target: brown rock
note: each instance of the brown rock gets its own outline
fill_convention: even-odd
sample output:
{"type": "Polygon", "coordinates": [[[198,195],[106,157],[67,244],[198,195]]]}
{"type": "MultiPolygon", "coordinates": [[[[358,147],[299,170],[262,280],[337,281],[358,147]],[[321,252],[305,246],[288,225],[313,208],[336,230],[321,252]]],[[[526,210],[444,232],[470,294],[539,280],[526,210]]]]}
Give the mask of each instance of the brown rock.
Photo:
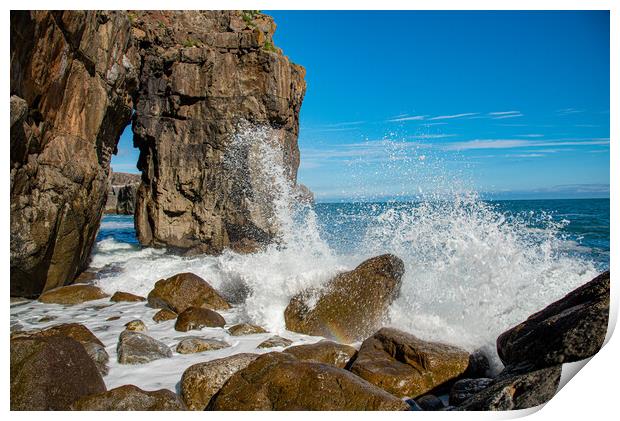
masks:
{"type": "Polygon", "coordinates": [[[162,309],[155,314],[152,319],[156,322],[158,323],[164,321],[173,320],[177,318],[177,314],[174,312],[170,310],[166,309],[162,309]]]}
{"type": "Polygon", "coordinates": [[[499,357],[506,366],[518,365],[533,368],[551,367],[559,364],[581,360],[593,356],[602,347],[607,331],[609,312],[610,271],[607,271],[564,297],[531,316],[525,321],[500,335],[497,340],[497,348],[499,357]]]}
{"type": "Polygon", "coordinates": [[[224,341],[213,339],[202,338],[196,337],[190,337],[188,338],[184,338],[177,344],[176,351],[181,354],[187,354],[203,352],[207,351],[223,349],[232,346],[224,341]]]}
{"type": "Polygon", "coordinates": [[[162,342],[156,340],[142,333],[125,330],[120,334],[117,349],[118,362],[121,364],[144,364],[159,359],[172,357],[172,352],[168,346],[162,342]]]}
{"type": "Polygon", "coordinates": [[[372,336],[364,341],[350,369],[354,373],[381,388],[399,397],[405,397],[416,398],[452,380],[456,379],[466,371],[469,363],[469,353],[459,348],[443,344],[423,341],[410,334],[391,328],[382,328],[372,336]]]}
{"type": "Polygon", "coordinates": [[[211,400],[207,408],[209,410],[406,410],[409,406],[401,400],[345,370],[326,364],[300,361],[288,353],[270,353],[261,356],[245,368],[234,374],[211,400]]]}
{"type": "Polygon", "coordinates": [[[97,279],[98,279],[98,275],[96,272],[88,271],[83,271],[74,281],[74,283],[84,283],[88,284],[97,279]]]}
{"type": "Polygon", "coordinates": [[[21,338],[11,340],[10,355],[10,410],[68,410],[72,403],[83,396],[95,393],[100,393],[106,390],[102,377],[97,368],[80,343],[75,340],[65,336],[51,336],[53,337],[21,338]]]}
{"type": "Polygon", "coordinates": [[[82,397],[71,405],[71,410],[84,411],[171,411],[186,410],[187,408],[177,395],[169,390],[163,389],[155,391],[145,391],[133,385],[124,385],[99,394],[82,397]]]}
{"type": "Polygon", "coordinates": [[[233,326],[228,329],[228,332],[233,336],[241,336],[246,335],[264,333],[268,333],[265,329],[259,326],[247,323],[242,323],[233,326]]]}
{"type": "Polygon", "coordinates": [[[365,261],[353,270],[336,276],[321,290],[307,290],[293,297],[284,313],[287,329],[297,332],[334,339],[347,343],[354,342],[369,335],[381,325],[389,306],[400,290],[401,278],[404,272],[403,261],[392,255],[383,255],[365,261]],[[309,300],[313,302],[313,306],[308,305],[309,300]]]}
{"type": "Polygon", "coordinates": [[[147,300],[143,297],[136,295],[130,293],[117,291],[112,296],[110,300],[110,301],[117,302],[140,302],[145,301],[147,300]]]}
{"type": "Polygon", "coordinates": [[[106,319],[106,321],[112,321],[119,320],[120,318],[120,316],[111,316],[106,319]]]}
{"type": "Polygon", "coordinates": [[[132,320],[124,325],[127,331],[145,332],[147,329],[146,325],[140,320],[132,320]]]}
{"type": "Polygon", "coordinates": [[[282,347],[286,347],[292,344],[292,341],[288,339],[275,335],[260,343],[257,347],[258,348],[263,348],[282,347]]]}
{"type": "Polygon", "coordinates": [[[155,308],[165,308],[174,311],[178,315],[190,307],[208,308],[214,310],[222,310],[231,308],[229,303],[214,289],[205,281],[197,275],[190,273],[180,273],[169,278],[160,280],[156,282],[154,288],[148,295],[148,305],[155,308]]]}
{"type": "Polygon", "coordinates": [[[301,345],[290,347],[283,351],[296,357],[298,360],[324,363],[334,365],[340,368],[344,368],[352,357],[357,353],[356,349],[350,346],[337,343],[325,340],[323,340],[313,344],[301,345]]]}
{"type": "Polygon", "coordinates": [[[69,305],[79,304],[85,302],[110,297],[99,288],[93,285],[77,284],[75,285],[66,286],[47,291],[39,297],[39,301],[45,303],[69,305]]]}
{"type": "Polygon", "coordinates": [[[182,398],[190,410],[204,410],[211,399],[234,373],[246,367],[260,355],[252,354],[242,353],[219,359],[193,365],[186,369],[182,376],[180,387],[182,398]]]}
{"type": "Polygon", "coordinates": [[[179,314],[175,324],[175,330],[185,332],[191,330],[199,330],[205,327],[224,327],[225,321],[223,317],[216,312],[205,308],[191,307],[179,314]]]}

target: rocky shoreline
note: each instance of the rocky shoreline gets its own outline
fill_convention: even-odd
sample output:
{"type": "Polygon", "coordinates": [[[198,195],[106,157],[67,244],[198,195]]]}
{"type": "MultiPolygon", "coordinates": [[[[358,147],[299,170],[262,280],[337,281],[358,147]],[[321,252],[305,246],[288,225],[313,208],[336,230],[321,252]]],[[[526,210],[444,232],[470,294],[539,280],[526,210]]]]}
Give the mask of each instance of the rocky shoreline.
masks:
{"type": "Polygon", "coordinates": [[[606,334],[609,309],[609,272],[605,272],[500,335],[497,340],[497,352],[505,368],[491,378],[487,356],[444,343],[424,341],[410,333],[383,326],[385,313],[393,298],[398,293],[403,270],[402,262],[396,256],[384,255],[367,260],[351,271],[337,275],[320,290],[306,291],[292,298],[284,317],[290,331],[333,333],[316,343],[292,346],[290,340],[269,333],[260,326],[242,323],[226,328],[226,321],[220,313],[231,309],[231,304],[205,280],[191,273],[182,273],[157,282],[146,298],[120,291],[110,297],[96,286],[86,283],[57,288],[41,295],[40,302],[68,306],[88,302],[99,303],[91,310],[128,303],[158,309],[152,321],[158,324],[170,319],[172,329],[189,334],[179,340],[175,349],[151,337],[143,320],[124,321],[111,317],[105,323],[122,323],[124,328],[117,341],[115,356],[109,354],[95,334],[79,323],[61,324],[34,331],[23,331],[16,325],[11,334],[11,410],[490,410],[523,409],[543,404],[553,397],[559,384],[562,364],[591,357],[601,348],[606,334]],[[104,381],[111,357],[127,368],[193,353],[208,353],[231,346],[226,340],[207,337],[201,332],[204,328],[221,329],[232,339],[254,334],[267,336],[256,348],[257,353],[244,352],[191,365],[179,377],[177,394],[170,390],[147,391],[129,384],[107,390],[104,381]],[[342,298],[346,292],[361,304],[352,307],[342,298]],[[352,347],[359,338],[361,345],[352,347]]]}

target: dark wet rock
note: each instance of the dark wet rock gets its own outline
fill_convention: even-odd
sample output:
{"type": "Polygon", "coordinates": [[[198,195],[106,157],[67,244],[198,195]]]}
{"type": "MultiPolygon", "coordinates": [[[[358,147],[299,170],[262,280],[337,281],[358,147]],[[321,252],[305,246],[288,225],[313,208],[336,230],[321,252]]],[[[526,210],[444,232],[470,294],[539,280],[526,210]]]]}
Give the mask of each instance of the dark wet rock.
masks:
{"type": "Polygon", "coordinates": [[[99,288],[93,285],[79,284],[56,288],[45,292],[39,296],[39,301],[44,303],[53,304],[73,305],[108,297],[110,296],[106,294],[99,288]]]}
{"type": "Polygon", "coordinates": [[[147,328],[143,321],[136,319],[138,320],[133,320],[129,322],[124,325],[126,330],[128,331],[143,332],[147,331],[147,328]]]}
{"type": "Polygon", "coordinates": [[[463,377],[468,378],[481,378],[490,375],[490,363],[487,354],[488,351],[483,349],[479,349],[474,351],[470,354],[469,363],[468,367],[465,373],[463,373],[463,377]]]}
{"type": "Polygon", "coordinates": [[[177,314],[174,312],[170,310],[166,309],[162,309],[156,313],[153,317],[152,319],[156,322],[158,323],[164,321],[173,320],[177,318],[177,314]]]}
{"type": "Polygon", "coordinates": [[[409,406],[409,410],[412,411],[423,411],[423,409],[418,405],[414,399],[406,399],[405,401],[409,406]]]}
{"type": "Polygon", "coordinates": [[[117,302],[140,302],[145,301],[147,300],[143,297],[133,294],[130,293],[117,291],[112,296],[110,300],[110,301],[117,302]]]}
{"type": "Polygon", "coordinates": [[[551,304],[544,309],[532,315],[525,321],[500,335],[497,340],[497,352],[505,366],[520,365],[528,365],[532,368],[540,368],[553,366],[564,363],[578,361],[593,356],[602,347],[607,331],[609,312],[609,296],[610,274],[608,270],[589,282],[571,292],[561,299],[551,304]]]}
{"type": "Polygon", "coordinates": [[[260,343],[257,347],[258,348],[265,348],[282,347],[286,347],[292,344],[292,341],[288,339],[275,335],[260,343]]]}
{"type": "Polygon", "coordinates": [[[123,364],[142,364],[159,359],[172,357],[172,352],[168,346],[162,342],[156,340],[142,333],[129,331],[124,331],[120,334],[117,346],[118,363],[123,364]]]}
{"type": "Polygon", "coordinates": [[[561,365],[526,373],[514,375],[510,373],[505,373],[494,380],[493,384],[474,395],[455,408],[457,410],[509,410],[524,409],[537,406],[548,402],[555,394],[559,384],[561,373],[561,365]]]}
{"type": "Polygon", "coordinates": [[[285,320],[287,329],[297,332],[334,339],[349,343],[362,339],[371,334],[381,325],[390,304],[399,293],[404,267],[402,260],[395,256],[387,254],[367,260],[351,271],[339,274],[320,290],[307,290],[293,297],[285,311],[285,320]]]}
{"type": "Polygon", "coordinates": [[[176,351],[181,354],[185,354],[198,353],[208,351],[217,350],[230,347],[231,345],[224,341],[214,339],[194,337],[190,337],[181,339],[179,343],[177,344],[176,351]]]}
{"type": "Polygon", "coordinates": [[[204,410],[211,399],[234,373],[246,367],[260,355],[254,354],[242,353],[219,359],[193,365],[186,369],[182,376],[180,387],[182,399],[190,410],[204,410]]]}
{"type": "Polygon", "coordinates": [[[93,361],[79,342],[67,336],[49,336],[12,339],[10,345],[10,410],[68,410],[70,405],[83,396],[91,394],[104,392],[106,388],[100,373],[93,361]]]}
{"type": "Polygon", "coordinates": [[[247,323],[242,323],[233,326],[228,329],[228,332],[233,336],[241,336],[246,335],[264,333],[268,333],[265,329],[259,326],[247,323]]]}
{"type": "Polygon", "coordinates": [[[104,377],[108,372],[108,368],[109,356],[104,345],[89,329],[82,325],[77,323],[63,324],[55,325],[45,329],[17,333],[12,335],[11,338],[39,338],[59,336],[72,338],[82,344],[88,354],[96,365],[98,370],[104,377]]]}
{"type": "Polygon", "coordinates": [[[427,411],[437,411],[442,410],[446,407],[441,400],[434,395],[428,394],[415,399],[416,402],[422,410],[427,411]]]}
{"type": "Polygon", "coordinates": [[[347,371],[328,364],[300,361],[290,354],[273,352],[263,355],[241,370],[234,374],[211,400],[207,408],[209,410],[406,410],[410,407],[400,399],[395,397],[347,371]]]}
{"type": "Polygon", "coordinates": [[[468,378],[467,378],[456,381],[450,390],[449,401],[450,405],[457,406],[461,404],[474,395],[485,389],[495,382],[490,378],[478,378],[474,379],[468,378]]]}
{"type": "Polygon", "coordinates": [[[469,353],[460,348],[440,343],[423,341],[410,334],[391,328],[383,328],[363,342],[357,355],[350,368],[353,373],[399,397],[408,397],[415,398],[458,378],[465,372],[469,364],[469,353]]]}
{"type": "Polygon", "coordinates": [[[326,340],[323,340],[313,344],[301,345],[290,347],[283,351],[292,355],[302,361],[318,362],[335,365],[335,367],[344,368],[358,350],[350,346],[326,340]]]}
{"type": "Polygon", "coordinates": [[[133,385],[124,385],[102,393],[82,397],[71,405],[71,410],[84,411],[171,411],[186,410],[186,407],[176,394],[169,390],[165,389],[154,391],[145,391],[133,385]]]}
{"type": "Polygon", "coordinates": [[[106,319],[106,321],[113,321],[118,320],[122,317],[118,316],[111,316],[106,319]]]}
{"type": "Polygon", "coordinates": [[[46,323],[57,319],[59,317],[51,315],[49,316],[45,316],[39,319],[38,322],[39,323],[46,323]]]}
{"type": "Polygon", "coordinates": [[[213,310],[224,310],[230,308],[230,304],[214,289],[204,280],[195,274],[189,273],[180,273],[169,278],[160,280],[156,282],[153,290],[147,296],[149,306],[156,308],[165,308],[180,314],[187,309],[191,307],[206,308],[213,310]]]}
{"type": "Polygon", "coordinates": [[[178,315],[175,325],[175,330],[185,332],[191,330],[199,330],[205,327],[224,327],[225,323],[225,319],[218,313],[206,308],[190,307],[178,315]]]}

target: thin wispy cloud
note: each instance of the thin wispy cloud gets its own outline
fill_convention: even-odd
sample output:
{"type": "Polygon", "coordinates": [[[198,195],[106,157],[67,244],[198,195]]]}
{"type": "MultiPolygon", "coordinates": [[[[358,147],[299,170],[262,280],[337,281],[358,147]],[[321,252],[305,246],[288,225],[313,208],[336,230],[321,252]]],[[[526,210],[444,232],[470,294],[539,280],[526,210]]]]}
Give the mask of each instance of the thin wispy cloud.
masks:
{"type": "Polygon", "coordinates": [[[434,117],[427,119],[431,121],[438,120],[452,119],[478,115],[480,113],[460,113],[462,114],[446,115],[442,115],[434,117]]]}
{"type": "Polygon", "coordinates": [[[540,138],[545,136],[542,134],[523,134],[521,135],[517,135],[514,137],[518,137],[535,138],[540,138]]]}
{"type": "Polygon", "coordinates": [[[492,116],[498,116],[514,114],[521,114],[521,112],[519,111],[502,111],[500,112],[489,112],[488,114],[492,116]]]}
{"type": "Polygon", "coordinates": [[[595,138],[597,139],[579,140],[562,140],[536,141],[521,139],[477,139],[468,141],[445,144],[444,150],[464,150],[487,149],[507,149],[512,148],[535,147],[585,146],[586,145],[609,145],[609,138],[595,138]]]}
{"type": "Polygon", "coordinates": [[[398,117],[391,119],[388,120],[388,122],[398,122],[411,121],[415,121],[424,120],[426,116],[422,115],[417,115],[413,116],[406,116],[398,117]]]}
{"type": "Polygon", "coordinates": [[[518,112],[514,113],[512,113],[497,115],[493,115],[491,118],[495,120],[513,118],[522,117],[523,115],[522,113],[518,112]]]}
{"type": "Polygon", "coordinates": [[[556,114],[561,115],[568,115],[573,114],[582,113],[585,111],[583,110],[572,108],[564,108],[566,109],[562,109],[556,110],[556,114]]]}

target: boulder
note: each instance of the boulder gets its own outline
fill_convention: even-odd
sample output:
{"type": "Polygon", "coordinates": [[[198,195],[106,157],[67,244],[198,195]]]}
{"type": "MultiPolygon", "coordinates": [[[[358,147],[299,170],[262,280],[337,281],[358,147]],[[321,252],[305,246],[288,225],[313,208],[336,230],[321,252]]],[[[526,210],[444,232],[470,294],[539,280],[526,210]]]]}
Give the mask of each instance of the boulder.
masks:
{"type": "Polygon", "coordinates": [[[288,339],[275,335],[260,343],[257,347],[258,348],[284,347],[288,346],[292,344],[292,341],[288,339]]]}
{"type": "Polygon", "coordinates": [[[184,338],[177,344],[176,351],[181,354],[187,354],[203,352],[207,351],[223,349],[232,346],[226,342],[214,339],[201,338],[197,337],[190,337],[188,338],[184,338]]]}
{"type": "Polygon", "coordinates": [[[233,374],[209,403],[207,410],[406,410],[410,407],[400,399],[371,384],[347,371],[328,364],[300,361],[290,354],[273,352],[261,356],[251,363],[245,368],[233,374]]]}
{"type": "Polygon", "coordinates": [[[38,338],[58,336],[67,337],[71,338],[81,343],[84,348],[95,364],[100,373],[104,376],[108,374],[108,368],[109,356],[104,345],[89,329],[82,325],[77,323],[70,323],[57,325],[41,330],[22,332],[12,334],[10,339],[23,338],[38,338]]]}
{"type": "Polygon", "coordinates": [[[124,325],[127,331],[143,332],[147,331],[147,328],[143,321],[136,319],[138,320],[133,320],[129,322],[124,325]]]}
{"type": "Polygon", "coordinates": [[[228,329],[229,334],[233,336],[240,336],[253,334],[264,333],[268,333],[265,329],[259,326],[247,323],[242,323],[233,326],[228,329]]]}
{"type": "Polygon", "coordinates": [[[172,352],[167,345],[148,336],[142,333],[129,331],[124,331],[120,334],[117,349],[118,362],[121,364],[144,364],[159,359],[172,357],[172,352]]]}
{"type": "Polygon", "coordinates": [[[173,320],[177,318],[177,314],[174,312],[170,310],[166,309],[162,309],[156,313],[153,317],[152,319],[156,322],[158,323],[164,321],[173,320]]]}
{"type": "Polygon", "coordinates": [[[551,304],[544,309],[532,315],[525,321],[500,335],[497,340],[497,352],[505,366],[520,365],[527,365],[533,368],[549,367],[564,363],[572,362],[591,357],[602,347],[607,331],[609,312],[610,271],[607,271],[589,282],[571,292],[561,299],[551,304]]]}
{"type": "Polygon", "coordinates": [[[110,301],[117,302],[141,302],[147,300],[143,297],[126,292],[122,292],[118,291],[112,295],[110,301]]]}
{"type": "Polygon", "coordinates": [[[186,407],[176,394],[169,390],[165,389],[154,391],[145,391],[133,385],[125,385],[100,393],[83,397],[72,404],[70,409],[78,411],[171,411],[186,410],[186,407]]]}
{"type": "Polygon", "coordinates": [[[561,373],[561,365],[520,374],[505,373],[494,380],[493,384],[472,396],[455,408],[457,410],[471,410],[476,411],[487,410],[509,410],[524,409],[537,406],[548,402],[555,394],[559,384],[561,373]]]}
{"type": "Polygon", "coordinates": [[[231,308],[229,303],[214,289],[205,281],[197,275],[190,273],[180,273],[169,278],[160,280],[156,282],[153,290],[149,293],[147,298],[149,306],[156,308],[165,308],[179,314],[191,307],[206,308],[213,310],[223,310],[231,308]]]}
{"type": "Polygon", "coordinates": [[[472,396],[480,392],[493,384],[494,380],[490,378],[478,378],[474,379],[466,378],[467,379],[462,379],[455,382],[451,389],[449,397],[449,404],[453,406],[457,406],[461,404],[472,396]]]}
{"type": "Polygon", "coordinates": [[[10,410],[68,410],[72,403],[83,396],[91,394],[104,392],[106,388],[100,373],[93,361],[79,342],[67,336],[50,336],[12,339],[10,343],[10,410]]]}
{"type": "Polygon", "coordinates": [[[206,308],[190,307],[178,315],[175,325],[175,330],[185,332],[191,330],[199,330],[205,327],[224,327],[225,321],[223,317],[218,313],[206,308]]]}
{"type": "Polygon", "coordinates": [[[335,367],[344,368],[358,350],[350,346],[326,340],[323,340],[313,344],[301,345],[290,347],[283,351],[294,356],[301,361],[317,362],[335,365],[335,367]]]}
{"type": "Polygon", "coordinates": [[[415,398],[421,396],[434,389],[458,378],[467,370],[469,363],[469,353],[460,348],[440,343],[423,341],[412,335],[392,328],[383,328],[363,342],[357,355],[350,368],[353,373],[396,396],[415,398]]]}
{"type": "Polygon", "coordinates": [[[39,301],[50,304],[56,304],[71,305],[83,303],[89,301],[110,297],[96,286],[84,284],[76,284],[53,289],[45,292],[39,296],[39,301]]]}
{"type": "Polygon", "coordinates": [[[401,278],[404,272],[404,262],[395,256],[387,254],[367,260],[351,271],[340,274],[331,280],[324,288],[307,290],[293,297],[284,313],[287,330],[333,339],[348,343],[360,340],[371,334],[381,325],[389,306],[400,290],[401,278]]]}
{"type": "Polygon", "coordinates": [[[256,354],[242,353],[227,357],[193,365],[186,369],[182,376],[180,384],[180,390],[182,398],[185,403],[190,410],[204,410],[211,399],[234,373],[246,367],[260,355],[256,354]]]}
{"type": "Polygon", "coordinates": [[[437,411],[442,410],[446,407],[441,400],[433,394],[428,394],[415,399],[415,401],[418,405],[423,411],[437,411]]]}

